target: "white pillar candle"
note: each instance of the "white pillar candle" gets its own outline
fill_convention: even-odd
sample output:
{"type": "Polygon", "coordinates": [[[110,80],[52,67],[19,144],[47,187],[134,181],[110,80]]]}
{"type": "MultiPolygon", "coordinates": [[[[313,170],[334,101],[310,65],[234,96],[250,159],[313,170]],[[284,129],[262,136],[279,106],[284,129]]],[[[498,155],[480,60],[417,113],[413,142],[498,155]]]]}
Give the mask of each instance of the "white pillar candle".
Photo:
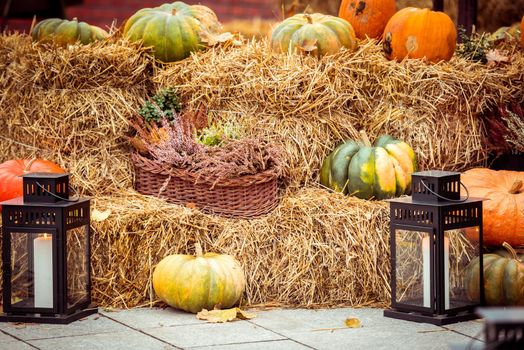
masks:
{"type": "Polygon", "coordinates": [[[430,307],[431,296],[430,291],[430,275],[431,277],[430,270],[430,240],[428,235],[422,239],[423,264],[423,303],[424,307],[430,307]]]}
{"type": "MultiPolygon", "coordinates": [[[[430,266],[430,241],[428,235],[422,239],[423,265],[423,303],[424,307],[430,307],[431,300],[430,277],[431,279],[430,266]]],[[[445,309],[449,309],[450,305],[449,270],[449,239],[445,235],[444,240],[444,281],[445,309]]]]}
{"type": "Polygon", "coordinates": [[[35,239],[34,240],[33,248],[34,260],[34,304],[35,308],[53,308],[53,295],[52,242],[52,236],[46,234],[35,239]]]}

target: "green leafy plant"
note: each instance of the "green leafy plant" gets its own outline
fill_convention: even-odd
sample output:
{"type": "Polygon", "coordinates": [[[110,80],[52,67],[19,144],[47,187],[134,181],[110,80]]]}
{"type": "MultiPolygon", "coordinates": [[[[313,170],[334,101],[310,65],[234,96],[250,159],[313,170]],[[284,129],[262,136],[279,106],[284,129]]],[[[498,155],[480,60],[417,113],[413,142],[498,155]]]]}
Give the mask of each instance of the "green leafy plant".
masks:
{"type": "Polygon", "coordinates": [[[168,88],[157,92],[150,100],[145,102],[138,112],[141,117],[143,117],[146,122],[153,122],[159,124],[164,116],[171,122],[174,118],[174,114],[180,112],[182,107],[180,99],[175,88],[168,88]]]}
{"type": "Polygon", "coordinates": [[[219,122],[211,125],[199,131],[196,136],[197,140],[197,143],[208,146],[220,146],[225,140],[230,139],[239,139],[240,135],[240,130],[238,126],[232,123],[228,122],[223,123],[219,122]]]}
{"type": "Polygon", "coordinates": [[[459,27],[458,30],[461,43],[457,48],[456,52],[459,56],[472,61],[476,62],[487,63],[487,55],[489,51],[493,49],[493,44],[490,40],[488,35],[483,34],[473,33],[468,36],[464,27],[459,27]]]}

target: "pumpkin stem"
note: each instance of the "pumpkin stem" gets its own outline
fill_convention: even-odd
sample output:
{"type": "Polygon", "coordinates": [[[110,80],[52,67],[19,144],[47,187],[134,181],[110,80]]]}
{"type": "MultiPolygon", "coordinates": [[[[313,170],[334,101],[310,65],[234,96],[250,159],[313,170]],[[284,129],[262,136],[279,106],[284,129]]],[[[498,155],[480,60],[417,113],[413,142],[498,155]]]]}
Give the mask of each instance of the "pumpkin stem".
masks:
{"type": "Polygon", "coordinates": [[[201,244],[197,242],[198,243],[195,243],[196,258],[197,257],[202,257],[203,255],[203,250],[201,244]]]}
{"type": "Polygon", "coordinates": [[[177,9],[173,8],[171,13],[174,17],[177,13],[177,9]]]}
{"type": "Polygon", "coordinates": [[[360,130],[359,132],[366,147],[372,147],[372,145],[369,139],[365,130],[360,130]]]}
{"type": "Polygon", "coordinates": [[[513,259],[517,261],[521,261],[520,260],[515,250],[511,245],[506,242],[503,242],[502,246],[511,254],[513,259]]]}
{"type": "Polygon", "coordinates": [[[509,191],[510,194],[517,194],[521,192],[523,185],[523,181],[521,180],[516,180],[511,187],[509,191]]]}
{"type": "Polygon", "coordinates": [[[309,14],[304,14],[304,18],[305,17],[309,24],[313,24],[313,20],[311,15],[309,14]]]}
{"type": "Polygon", "coordinates": [[[30,169],[32,165],[37,159],[37,157],[35,157],[31,159],[27,164],[23,171],[24,173],[25,174],[30,172],[30,169]]]}

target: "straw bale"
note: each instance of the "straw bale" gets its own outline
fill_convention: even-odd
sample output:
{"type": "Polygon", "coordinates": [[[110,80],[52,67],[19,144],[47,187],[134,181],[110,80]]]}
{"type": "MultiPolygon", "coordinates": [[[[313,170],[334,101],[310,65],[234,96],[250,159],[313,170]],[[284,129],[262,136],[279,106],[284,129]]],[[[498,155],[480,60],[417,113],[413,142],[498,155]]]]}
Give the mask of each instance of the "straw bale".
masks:
{"type": "Polygon", "coordinates": [[[279,55],[271,53],[266,41],[249,43],[244,47],[229,49],[216,49],[169,66],[159,72],[154,81],[163,86],[176,86],[183,95],[191,96],[193,104],[205,103],[219,114],[244,125],[246,134],[261,135],[285,146],[287,150],[292,185],[302,185],[315,181],[322,160],[337,143],[346,138],[355,137],[357,129],[363,128],[373,137],[386,132],[406,139],[418,152],[422,169],[435,168],[451,170],[460,170],[484,163],[488,151],[483,142],[485,132],[477,114],[497,103],[522,98],[522,54],[509,66],[494,69],[455,57],[451,62],[429,65],[419,60],[408,60],[400,63],[388,61],[384,58],[380,47],[374,40],[362,41],[360,47],[355,53],[344,51],[338,54],[320,59],[295,55],[279,55]]]}
{"type": "Polygon", "coordinates": [[[152,290],[151,277],[155,265],[168,254],[183,253],[194,254],[194,242],[200,242],[206,251],[231,254],[239,260],[246,273],[247,285],[244,302],[250,305],[263,304],[309,307],[348,305],[381,305],[387,302],[389,294],[389,251],[388,230],[389,214],[386,203],[365,201],[315,188],[306,188],[294,193],[285,194],[278,208],[268,216],[253,220],[232,220],[204,214],[194,209],[169,204],[156,198],[143,196],[130,192],[116,196],[96,198],[93,207],[99,210],[112,210],[108,220],[93,223],[94,235],[92,242],[94,297],[101,305],[127,307],[157,303],[152,290]]]}
{"type": "Polygon", "coordinates": [[[153,88],[150,79],[154,66],[151,59],[141,54],[141,48],[120,40],[83,46],[73,46],[66,49],[53,46],[34,45],[26,35],[1,35],[0,40],[0,85],[4,92],[0,101],[0,128],[3,132],[0,141],[3,150],[0,155],[1,160],[25,157],[40,156],[57,162],[72,173],[74,181],[85,194],[107,193],[119,188],[128,188],[132,186],[132,173],[125,138],[129,128],[126,119],[133,115],[153,88]]]}

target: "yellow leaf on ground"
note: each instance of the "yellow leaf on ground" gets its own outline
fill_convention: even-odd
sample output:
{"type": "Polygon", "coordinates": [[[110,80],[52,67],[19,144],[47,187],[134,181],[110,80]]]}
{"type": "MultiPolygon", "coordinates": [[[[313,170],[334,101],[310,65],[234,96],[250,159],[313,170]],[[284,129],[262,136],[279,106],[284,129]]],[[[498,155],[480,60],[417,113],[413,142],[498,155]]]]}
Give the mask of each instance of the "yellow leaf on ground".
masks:
{"type": "Polygon", "coordinates": [[[362,328],[360,320],[357,318],[347,318],[345,321],[345,325],[349,328],[362,328]]]}
{"type": "Polygon", "coordinates": [[[206,320],[212,323],[221,323],[235,320],[236,319],[243,319],[241,320],[250,319],[256,317],[255,314],[244,311],[239,308],[233,308],[229,309],[219,310],[217,309],[209,311],[205,309],[197,313],[196,317],[201,320],[206,320]]]}
{"type": "Polygon", "coordinates": [[[256,314],[247,312],[247,311],[242,310],[239,308],[237,308],[237,318],[242,319],[251,319],[256,317],[256,314]]]}

